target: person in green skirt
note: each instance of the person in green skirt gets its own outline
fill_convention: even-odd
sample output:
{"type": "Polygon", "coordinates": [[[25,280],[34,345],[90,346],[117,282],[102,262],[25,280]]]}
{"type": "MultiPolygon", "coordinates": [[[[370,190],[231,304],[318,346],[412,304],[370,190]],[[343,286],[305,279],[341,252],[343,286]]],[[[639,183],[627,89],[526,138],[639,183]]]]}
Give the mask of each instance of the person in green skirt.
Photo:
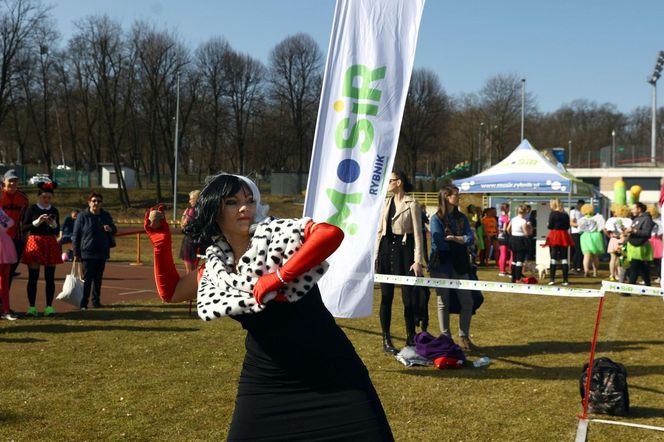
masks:
{"type": "Polygon", "coordinates": [[[651,245],[649,241],[654,224],[654,222],[645,205],[640,202],[636,202],[631,207],[632,214],[634,217],[631,227],[625,230],[628,235],[626,250],[627,252],[627,257],[630,262],[629,275],[629,283],[634,285],[640,275],[643,279],[645,285],[651,286],[650,277],[649,262],[653,260],[653,253],[651,245]]]}
{"type": "Polygon", "coordinates": [[[591,264],[593,271],[592,277],[597,277],[597,270],[599,266],[599,255],[604,252],[604,241],[602,236],[602,232],[604,227],[605,221],[601,214],[595,214],[595,208],[590,204],[584,204],[581,208],[582,218],[578,220],[578,229],[582,232],[580,240],[583,257],[584,276],[588,278],[591,264]]]}

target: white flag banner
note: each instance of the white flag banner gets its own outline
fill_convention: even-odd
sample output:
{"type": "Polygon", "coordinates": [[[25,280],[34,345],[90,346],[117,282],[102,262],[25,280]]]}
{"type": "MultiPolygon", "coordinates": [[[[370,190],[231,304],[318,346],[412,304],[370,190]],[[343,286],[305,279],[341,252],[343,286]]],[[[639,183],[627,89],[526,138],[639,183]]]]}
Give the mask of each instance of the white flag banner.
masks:
{"type": "Polygon", "coordinates": [[[346,234],[341,246],[328,260],[330,268],[319,284],[326,307],[336,317],[361,317],[371,315],[373,292],[373,260],[378,221],[387,190],[386,182],[392,170],[414,58],[419,26],[425,0],[337,0],[333,26],[325,71],[304,211],[304,215],[339,226],[346,234]]]}

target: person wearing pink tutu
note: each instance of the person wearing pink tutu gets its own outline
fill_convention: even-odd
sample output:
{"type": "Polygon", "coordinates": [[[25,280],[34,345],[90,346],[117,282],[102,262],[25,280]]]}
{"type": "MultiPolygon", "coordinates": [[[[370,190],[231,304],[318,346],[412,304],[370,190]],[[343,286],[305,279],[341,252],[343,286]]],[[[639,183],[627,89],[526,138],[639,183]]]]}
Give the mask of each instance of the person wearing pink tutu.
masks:
{"type": "Polygon", "coordinates": [[[549,231],[544,246],[548,246],[550,250],[550,268],[549,272],[550,280],[549,285],[554,285],[557,267],[560,263],[563,277],[563,281],[562,285],[567,286],[569,282],[568,278],[569,274],[568,251],[570,247],[574,245],[572,238],[569,232],[570,226],[570,217],[565,211],[559,199],[550,199],[550,206],[551,210],[548,222],[548,227],[549,231]]]}
{"type": "Polygon", "coordinates": [[[2,301],[2,312],[0,319],[7,320],[15,320],[18,318],[10,312],[10,306],[9,293],[10,279],[10,272],[11,266],[17,262],[16,248],[12,239],[7,232],[14,224],[14,220],[10,217],[0,208],[0,298],[2,301]]]}

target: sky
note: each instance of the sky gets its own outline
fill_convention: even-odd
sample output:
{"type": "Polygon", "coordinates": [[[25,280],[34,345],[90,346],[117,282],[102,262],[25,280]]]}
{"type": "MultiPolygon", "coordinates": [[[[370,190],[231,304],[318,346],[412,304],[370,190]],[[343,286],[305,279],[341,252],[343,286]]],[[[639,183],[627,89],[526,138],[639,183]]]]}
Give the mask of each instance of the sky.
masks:
{"type": "MultiPolygon", "coordinates": [[[[422,18],[414,67],[429,69],[437,74],[445,91],[453,97],[479,92],[488,79],[498,74],[513,74],[526,79],[526,90],[533,95],[541,112],[552,112],[577,99],[614,104],[620,112],[628,113],[640,106],[651,107],[652,86],[645,81],[652,74],[659,50],[664,50],[664,0],[538,0],[427,0],[422,18]]],[[[192,49],[213,37],[224,37],[234,49],[266,62],[272,48],[286,37],[302,32],[314,38],[326,56],[336,1],[330,0],[59,0],[47,1],[64,42],[76,32],[75,22],[90,15],[105,14],[120,22],[127,31],[135,20],[146,21],[175,32],[192,49]]]]}

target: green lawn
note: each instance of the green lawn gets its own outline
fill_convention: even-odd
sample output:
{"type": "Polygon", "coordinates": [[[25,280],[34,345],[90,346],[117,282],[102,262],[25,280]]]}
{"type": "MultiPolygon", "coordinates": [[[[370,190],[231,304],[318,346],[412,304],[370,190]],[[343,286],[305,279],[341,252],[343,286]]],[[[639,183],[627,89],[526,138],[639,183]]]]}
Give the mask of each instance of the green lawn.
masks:
{"type": "MultiPolygon", "coordinates": [[[[224,440],[230,419],[244,349],[242,328],[230,318],[206,323],[188,315],[186,305],[162,305],[156,298],[153,302],[117,304],[105,310],[66,314],[50,319],[0,321],[0,427],[2,440],[28,441],[165,440],[224,440]]],[[[483,349],[471,357],[488,356],[493,361],[488,368],[438,371],[432,368],[406,368],[382,351],[377,317],[338,320],[370,371],[398,441],[573,441],[581,408],[577,381],[587,359],[598,305],[598,299],[571,299],[485,292],[485,302],[472,321],[472,340],[483,349]]],[[[664,427],[664,334],[662,330],[663,300],[650,297],[623,297],[610,293],[606,299],[597,356],[607,356],[627,366],[632,410],[628,422],[664,427]]],[[[589,441],[664,440],[664,433],[590,423],[589,441]]],[[[120,212],[114,190],[104,190],[105,206],[116,219],[140,219],[145,209],[155,203],[149,190],[131,192],[138,208],[120,212]]],[[[265,197],[274,215],[282,217],[301,214],[301,197],[265,197]]],[[[58,189],[54,203],[64,215],[70,207],[84,205],[87,189],[58,189]]],[[[112,261],[136,261],[136,236],[118,237],[118,247],[112,251],[112,261]]],[[[396,346],[405,343],[400,296],[394,297],[393,332],[396,346]]],[[[145,235],[140,235],[141,261],[151,263],[151,248],[145,235]]],[[[573,286],[599,287],[599,280],[572,278],[573,286]]],[[[430,305],[430,332],[437,331],[434,296],[430,305]]],[[[480,270],[480,279],[496,280],[496,269],[480,270]]],[[[175,233],[172,247],[177,254],[181,237],[175,233]]],[[[138,224],[126,224],[122,229],[139,228],[138,224]]],[[[373,306],[376,312],[379,295],[377,290],[373,306]]]]}
{"type": "MultiPolygon", "coordinates": [[[[56,318],[0,322],[0,352],[2,359],[0,422],[3,440],[29,441],[66,440],[219,440],[226,437],[243,353],[243,330],[230,318],[205,323],[188,315],[186,305],[165,305],[155,302],[118,304],[102,311],[66,314],[56,318]]],[[[485,293],[486,301],[472,321],[473,341],[483,349],[472,357],[489,356],[493,362],[485,369],[438,370],[431,368],[406,368],[381,350],[378,317],[338,320],[368,367],[381,398],[397,440],[428,441],[573,441],[581,405],[577,379],[588,356],[598,299],[566,299],[513,294],[485,293]]],[[[625,421],[664,427],[664,338],[660,324],[664,306],[659,298],[607,296],[597,353],[626,364],[633,413],[625,421]]],[[[589,441],[662,440],[662,433],[590,423],[589,441]]],[[[402,304],[395,299],[393,320],[397,346],[403,344],[402,304]]],[[[431,331],[437,330],[433,296],[430,309],[431,331]]],[[[494,269],[480,272],[481,279],[493,279],[494,269]]]]}

